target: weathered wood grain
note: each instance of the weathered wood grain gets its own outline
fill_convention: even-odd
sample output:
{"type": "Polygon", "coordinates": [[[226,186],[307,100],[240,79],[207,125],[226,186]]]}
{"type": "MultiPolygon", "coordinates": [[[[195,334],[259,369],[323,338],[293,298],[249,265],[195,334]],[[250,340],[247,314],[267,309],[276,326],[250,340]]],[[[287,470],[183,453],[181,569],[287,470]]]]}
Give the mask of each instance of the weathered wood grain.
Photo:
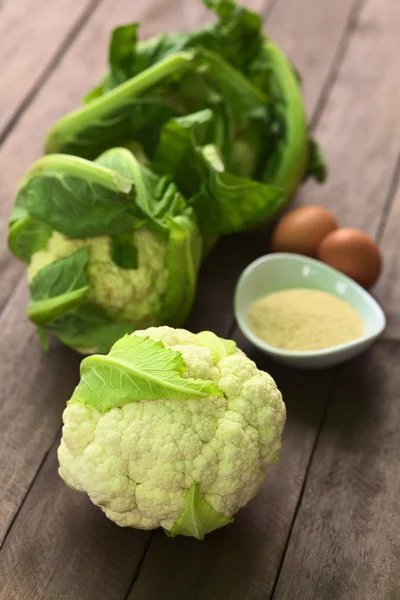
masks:
{"type": "MultiPolygon", "coordinates": [[[[371,600],[377,598],[397,599],[400,593],[397,574],[400,566],[398,500],[400,485],[395,473],[400,441],[398,435],[400,416],[397,406],[398,386],[396,365],[399,351],[398,345],[381,342],[371,353],[346,366],[337,382],[327,418],[311,466],[305,490],[273,599],[371,600]]],[[[399,149],[399,122],[396,116],[400,92],[399,78],[395,76],[396,66],[392,58],[398,45],[397,33],[400,22],[400,7],[396,2],[369,0],[366,4],[350,44],[348,54],[327,107],[332,123],[323,117],[321,130],[334,135],[334,123],[346,122],[345,136],[340,138],[341,143],[352,143],[354,158],[346,149],[341,159],[339,141],[336,149],[342,191],[350,200],[350,192],[356,194],[353,206],[345,213],[343,200],[339,200],[343,216],[377,236],[396,173],[396,161],[399,149]],[[347,96],[353,106],[351,120],[337,109],[340,99],[347,96]],[[342,169],[350,167],[357,180],[350,183],[342,169]]],[[[391,337],[397,319],[398,309],[393,300],[398,294],[397,248],[396,206],[389,220],[384,249],[389,259],[384,280],[377,290],[383,304],[387,301],[395,323],[390,323],[387,334],[391,337]]]]}
{"type": "Polygon", "coordinates": [[[318,112],[324,105],[324,94],[330,91],[335,74],[342,61],[360,4],[360,0],[337,0],[333,2],[315,2],[315,0],[276,1],[268,18],[267,31],[271,38],[283,47],[301,75],[305,99],[311,118],[315,118],[314,114],[319,104],[318,112]],[[332,66],[329,70],[326,65],[332,66]]]}
{"type": "MultiPolygon", "coordinates": [[[[298,499],[333,374],[295,373],[272,366],[254,351],[249,350],[260,366],[272,371],[286,395],[289,415],[281,461],[271,469],[261,494],[238,515],[236,525],[215,533],[202,544],[183,539],[169,540],[160,532],[155,533],[137,581],[136,574],[150,534],[122,530],[105,520],[97,509],[83,496],[70,491],[57,477],[54,444],[7,538],[0,556],[3,597],[23,600],[34,597],[65,598],[123,598],[134,581],[130,598],[266,598],[271,589],[298,499]]],[[[36,135],[34,124],[46,128],[58,114],[72,107],[81,93],[94,81],[101,70],[99,56],[104,49],[106,11],[98,11],[102,18],[96,16],[41,93],[43,108],[36,101],[22,120],[31,136],[36,135]],[[77,68],[77,83],[69,81],[77,68]]],[[[266,243],[262,235],[226,239],[203,270],[197,307],[191,322],[194,329],[213,328],[223,336],[231,324],[231,294],[234,282],[242,266],[264,249],[266,243]],[[231,266],[237,257],[238,271],[231,266]]],[[[23,425],[23,438],[40,423],[26,478],[22,472],[16,488],[10,487],[9,495],[23,496],[57,432],[61,408],[55,416],[43,415],[43,402],[48,406],[56,385],[43,378],[44,394],[34,393],[14,377],[15,399],[28,415],[23,425]],[[43,419],[47,422],[45,430],[39,428],[43,419]]],[[[298,65],[303,52],[315,47],[325,67],[313,64],[309,68],[316,76],[309,80],[323,83],[337,49],[353,3],[315,3],[314,10],[333,11],[316,37],[302,40],[303,46],[291,51],[298,65]],[[336,10],[347,16],[336,21],[331,17],[336,10]],[[332,35],[331,23],[340,23],[341,30],[332,35]]],[[[161,0],[147,5],[145,14],[158,19],[157,28],[173,28],[177,17],[182,18],[182,5],[166,5],[161,0]]],[[[17,127],[17,144],[9,147],[7,164],[15,181],[17,170],[12,171],[11,150],[28,164],[41,150],[33,139],[25,150],[23,130],[17,127]]],[[[336,96],[333,106],[336,122],[340,122],[354,94],[361,103],[356,87],[353,92],[336,96]]],[[[24,291],[20,288],[10,304],[11,322],[17,324],[23,315],[24,291]]],[[[375,137],[380,124],[386,126],[387,113],[374,115],[374,108],[382,106],[381,97],[371,92],[373,100],[368,116],[380,122],[372,124],[375,137]]],[[[337,148],[340,140],[325,118],[320,123],[329,149],[337,148]]],[[[390,169],[385,170],[377,153],[372,162],[375,180],[385,181],[390,169]]],[[[112,19],[127,20],[128,3],[114,3],[112,19]]],[[[27,370],[32,362],[29,353],[32,337],[20,341],[20,363],[28,350],[27,370]]],[[[361,211],[362,203],[359,195],[350,212],[355,223],[362,223],[361,211]]],[[[358,145],[351,146],[371,162],[370,144],[362,144],[358,133],[358,145]]],[[[275,23],[282,33],[270,32],[285,46],[285,17],[275,23]]],[[[69,395],[67,382],[73,387],[72,378],[59,374],[53,381],[63,382],[62,394],[69,395]]],[[[383,203],[368,218],[369,231],[374,231],[383,203]]],[[[360,41],[354,51],[351,44],[338,80],[359,47],[360,41]]],[[[9,430],[9,444],[18,439],[16,420],[9,430]]],[[[348,189],[340,205],[344,209],[352,196],[348,189]]],[[[17,361],[12,351],[8,359],[8,369],[17,361]]],[[[351,160],[346,167],[347,177],[351,176],[354,164],[351,160]]],[[[297,599],[295,586],[291,595],[280,596],[288,600],[297,599]]],[[[337,196],[332,193],[325,202],[331,207],[337,196]]],[[[71,356],[69,352],[58,347],[61,356],[71,356]]],[[[296,2],[284,2],[289,12],[296,2]]],[[[59,369],[71,369],[60,359],[59,369]]],[[[366,52],[358,54],[369,60],[375,60],[366,52]]],[[[6,419],[10,419],[11,403],[7,405],[6,419]]],[[[301,196],[301,202],[307,202],[309,191],[301,196]]],[[[17,274],[8,270],[6,261],[4,270],[16,278],[17,274]]],[[[308,14],[300,12],[297,19],[306,19],[308,14]]],[[[149,33],[153,33],[153,21],[147,25],[149,33]]],[[[323,191],[319,190],[318,203],[322,202],[323,191]]],[[[57,398],[57,406],[65,400],[57,398]]],[[[384,157],[392,159],[389,151],[384,157]]]]}
{"type": "Polygon", "coordinates": [[[99,599],[122,600],[133,574],[138,567],[150,535],[148,532],[118,527],[106,518],[102,512],[94,507],[86,495],[68,489],[57,473],[58,465],[56,454],[57,438],[49,457],[34,484],[15,524],[12,533],[6,541],[0,559],[0,600],[60,599],[65,600],[99,599]]]}
{"type": "Polygon", "coordinates": [[[0,317],[0,357],[0,379],[1,383],[0,410],[0,547],[3,541],[9,526],[54,438],[57,431],[61,426],[61,412],[77,381],[79,363],[77,355],[58,344],[53,348],[51,356],[47,356],[42,352],[34,327],[25,317],[26,304],[28,296],[25,281],[17,289],[0,317]]]}
{"type": "Polygon", "coordinates": [[[72,3],[68,0],[54,0],[50,2],[43,0],[24,0],[24,2],[6,0],[2,3],[0,19],[0,71],[1,75],[0,90],[0,139],[7,126],[49,69],[58,53],[79,28],[80,23],[85,15],[98,3],[94,0],[87,0],[72,3]]]}
{"type": "Polygon", "coordinates": [[[400,486],[398,464],[400,453],[400,372],[395,366],[400,359],[399,343],[381,342],[372,351],[345,366],[340,373],[326,420],[312,463],[303,500],[296,521],[274,599],[283,600],[294,598],[298,600],[397,600],[400,596],[400,513],[399,508],[400,486]]]}
{"type": "Polygon", "coordinates": [[[324,205],[332,210],[342,226],[353,226],[361,228],[371,235],[376,233],[389,189],[399,150],[400,126],[398,111],[400,100],[400,87],[399,68],[395,58],[399,50],[400,4],[395,0],[368,0],[358,19],[353,24],[353,32],[349,40],[346,57],[337,75],[336,80],[316,130],[316,135],[325,152],[330,172],[328,181],[322,189],[314,184],[308,184],[300,191],[299,200],[303,203],[324,205]]]}
{"type": "Polygon", "coordinates": [[[393,195],[388,201],[391,205],[388,216],[388,221],[384,229],[381,244],[381,248],[384,258],[382,275],[376,290],[376,295],[382,306],[385,312],[387,320],[387,326],[383,337],[399,340],[400,336],[400,314],[399,310],[400,304],[400,267],[399,244],[400,204],[400,154],[399,156],[399,168],[395,176],[393,195]]]}

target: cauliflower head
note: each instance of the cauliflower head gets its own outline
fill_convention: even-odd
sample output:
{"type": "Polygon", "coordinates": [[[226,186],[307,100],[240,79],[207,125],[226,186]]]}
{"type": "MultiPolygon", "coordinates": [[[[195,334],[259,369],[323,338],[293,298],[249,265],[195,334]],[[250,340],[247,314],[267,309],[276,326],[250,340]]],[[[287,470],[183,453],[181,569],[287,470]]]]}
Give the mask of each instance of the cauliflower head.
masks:
{"type": "Polygon", "coordinates": [[[8,244],[12,253],[26,265],[30,288],[28,316],[37,326],[43,345],[47,345],[46,332],[51,332],[64,343],[83,353],[106,353],[121,336],[134,330],[157,325],[180,326],[191,310],[196,290],[197,275],[202,255],[202,239],[193,209],[168,177],[160,176],[145,166],[127,148],[112,148],[92,161],[69,155],[48,155],[36,161],[21,180],[9,225],[8,244]]]}
{"type": "Polygon", "coordinates": [[[27,268],[29,281],[32,282],[36,275],[45,267],[61,259],[66,259],[82,248],[87,250],[87,261],[85,269],[89,288],[87,297],[89,302],[101,308],[107,316],[116,319],[127,321],[132,325],[131,329],[145,327],[157,321],[167,289],[168,273],[168,242],[145,227],[141,227],[131,234],[132,242],[137,251],[137,263],[134,268],[125,268],[118,265],[112,258],[112,239],[106,236],[83,239],[70,239],[58,232],[53,232],[46,247],[34,253],[27,268]]]}
{"type": "Polygon", "coordinates": [[[118,341],[107,356],[91,356],[82,362],[81,380],[63,414],[63,434],[58,453],[60,475],[71,488],[85,493],[118,525],[147,529],[162,527],[171,535],[189,535],[202,540],[205,534],[230,522],[234,514],[256,495],[264,479],[267,466],[278,459],[286,413],[280,392],[270,375],[260,370],[232,341],[220,339],[209,331],[195,335],[185,330],[163,326],[139,331],[118,341]]]}

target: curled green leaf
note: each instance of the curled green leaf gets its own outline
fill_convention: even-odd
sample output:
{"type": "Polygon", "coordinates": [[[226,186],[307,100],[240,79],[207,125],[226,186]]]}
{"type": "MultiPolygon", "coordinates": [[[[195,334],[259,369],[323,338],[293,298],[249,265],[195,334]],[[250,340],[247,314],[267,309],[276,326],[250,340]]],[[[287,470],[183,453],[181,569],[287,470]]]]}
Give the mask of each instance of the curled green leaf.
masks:
{"type": "Polygon", "coordinates": [[[108,147],[119,145],[133,137],[130,133],[135,126],[132,120],[134,106],[139,96],[161,82],[173,76],[178,77],[189,67],[194,59],[194,53],[188,52],[178,52],[169,56],[104,94],[95,98],[81,108],[67,115],[58,121],[47,134],[45,149],[47,154],[60,152],[93,158],[108,147]]]}
{"type": "Polygon", "coordinates": [[[117,233],[133,229],[136,215],[130,197],[133,183],[115,171],[78,157],[63,155],[50,155],[37,160],[20,183],[17,199],[17,205],[35,219],[71,238],[76,238],[117,233]]]}
{"type": "Polygon", "coordinates": [[[153,340],[147,337],[125,335],[122,339],[116,342],[108,354],[104,356],[96,355],[85,358],[81,365],[81,380],[72,397],[71,402],[78,402],[103,412],[115,407],[131,402],[143,400],[158,400],[163,399],[182,400],[206,398],[213,396],[223,396],[222,392],[215,383],[211,381],[186,378],[182,376],[186,368],[185,363],[180,353],[164,346],[162,342],[153,340]]]}
{"type": "Polygon", "coordinates": [[[16,220],[10,224],[8,238],[8,244],[11,251],[16,257],[28,265],[32,255],[39,250],[45,247],[52,234],[52,229],[44,223],[30,216],[26,216],[20,220],[16,220]]]}
{"type": "Polygon", "coordinates": [[[213,332],[209,331],[202,331],[197,334],[197,337],[201,344],[205,346],[211,350],[218,358],[220,360],[235,353],[236,349],[236,344],[233,340],[229,340],[218,337],[213,332]]]}
{"type": "Polygon", "coordinates": [[[85,270],[88,257],[86,249],[81,249],[66,258],[57,260],[42,268],[33,279],[30,286],[31,301],[28,307],[28,316],[35,324],[44,325],[62,315],[74,309],[85,301],[88,295],[89,288],[85,270]]]}

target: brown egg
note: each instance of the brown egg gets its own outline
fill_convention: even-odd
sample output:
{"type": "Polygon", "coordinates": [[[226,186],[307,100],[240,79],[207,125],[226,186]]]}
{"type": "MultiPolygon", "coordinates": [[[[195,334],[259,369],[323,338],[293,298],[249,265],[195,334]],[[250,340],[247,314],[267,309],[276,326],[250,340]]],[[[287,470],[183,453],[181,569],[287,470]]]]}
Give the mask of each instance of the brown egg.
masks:
{"type": "Polygon", "coordinates": [[[382,260],[379,248],[373,240],[364,233],[356,229],[348,228],[342,228],[331,233],[323,240],[318,248],[317,255],[318,259],[340,271],[353,279],[365,288],[369,288],[376,283],[380,273],[382,260]]]}
{"type": "Polygon", "coordinates": [[[335,219],[329,211],[319,206],[313,206],[309,205],[295,209],[283,216],[278,223],[273,232],[271,242],[271,248],[272,252],[288,252],[311,256],[316,256],[317,249],[320,243],[326,235],[337,229],[337,224],[335,219]]]}

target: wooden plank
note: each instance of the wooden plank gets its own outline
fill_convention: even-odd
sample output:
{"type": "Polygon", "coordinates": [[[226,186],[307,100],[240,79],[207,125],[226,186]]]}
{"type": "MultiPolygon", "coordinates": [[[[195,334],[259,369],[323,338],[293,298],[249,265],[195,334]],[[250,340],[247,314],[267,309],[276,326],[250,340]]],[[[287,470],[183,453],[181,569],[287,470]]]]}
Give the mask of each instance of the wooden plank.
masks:
{"type": "MultiPolygon", "coordinates": [[[[371,353],[346,366],[341,372],[310,470],[305,491],[273,598],[277,600],[295,597],[300,600],[309,598],[359,600],[371,600],[377,598],[398,599],[400,592],[398,577],[400,557],[398,543],[400,524],[398,513],[399,482],[395,472],[400,442],[397,434],[400,418],[397,405],[398,387],[397,363],[399,348],[398,344],[381,342],[371,353]]],[[[353,150],[358,149],[358,156],[352,161],[348,150],[343,151],[357,181],[343,188],[357,193],[359,199],[350,211],[350,218],[374,235],[379,234],[396,176],[396,159],[398,151],[399,125],[396,115],[400,94],[400,88],[395,66],[390,58],[398,46],[397,30],[400,24],[400,8],[396,2],[369,0],[361,15],[360,22],[350,44],[349,53],[329,104],[337,107],[342,97],[352,100],[353,126],[343,112],[341,119],[337,108],[332,111],[334,123],[345,122],[346,137],[339,136],[344,149],[349,141],[354,140],[353,150]],[[367,168],[362,184],[360,197],[360,180],[367,168]]],[[[393,259],[398,237],[396,222],[398,210],[396,204],[387,229],[384,251],[389,254],[389,265],[378,293],[385,307],[386,300],[392,311],[387,335],[395,334],[399,311],[393,299],[398,296],[397,259],[393,259]]],[[[334,135],[334,125],[325,128],[334,135]]],[[[339,158],[339,167],[344,168],[344,159],[339,158]]],[[[340,177],[344,186],[344,173],[340,177]]]]}
{"type": "Polygon", "coordinates": [[[50,3],[46,0],[27,0],[20,2],[5,0],[1,7],[0,32],[0,62],[1,82],[0,105],[0,140],[8,125],[25,102],[46,75],[58,54],[63,52],[79,28],[80,23],[95,6],[98,1],[88,0],[72,3],[68,0],[54,0],[50,3]]]}
{"type": "Polygon", "coordinates": [[[118,527],[106,518],[103,513],[92,505],[88,497],[67,488],[57,473],[58,464],[55,449],[58,444],[58,437],[49,457],[35,482],[10,536],[5,543],[0,562],[0,600],[10,599],[27,600],[43,598],[69,600],[91,599],[122,600],[136,564],[140,564],[140,560],[150,536],[149,532],[118,527]]]}
{"type": "Polygon", "coordinates": [[[396,342],[380,342],[370,353],[350,363],[342,370],[311,467],[306,489],[287,552],[274,600],[309,600],[314,597],[323,600],[397,600],[400,596],[400,557],[399,534],[400,530],[398,461],[400,454],[400,372],[395,366],[400,359],[400,345],[396,342]]]}
{"type": "Polygon", "coordinates": [[[1,481],[0,502],[0,547],[8,528],[55,436],[57,431],[61,426],[61,412],[77,381],[79,361],[75,354],[58,344],[52,350],[51,357],[44,354],[41,350],[34,326],[23,317],[28,297],[25,281],[17,289],[0,318],[0,327],[2,334],[0,338],[0,372],[1,390],[0,413],[0,477],[1,481]]]}
{"type": "MultiPolygon", "coordinates": [[[[20,514],[21,518],[24,514],[24,520],[17,519],[14,527],[11,531],[4,548],[4,552],[2,556],[2,560],[6,560],[8,562],[4,563],[7,565],[9,560],[12,555],[9,550],[11,543],[12,545],[13,539],[14,531],[17,531],[17,527],[19,528],[21,522],[21,527],[20,531],[26,530],[30,528],[30,527],[34,527],[34,523],[31,523],[29,519],[29,512],[24,513],[24,509],[22,509],[20,514]]],[[[43,581],[48,571],[49,566],[45,560],[42,564],[38,565],[34,573],[31,571],[27,571],[32,578],[29,579],[30,589],[32,592],[32,585],[34,586],[33,589],[36,589],[35,586],[39,586],[41,581],[43,581]]],[[[58,522],[55,516],[54,518],[54,528],[52,527],[46,534],[46,544],[49,544],[51,548],[54,548],[57,543],[58,538],[64,534],[58,529],[58,522]],[[57,531],[55,536],[55,529],[57,526],[57,531]]],[[[88,564],[89,549],[93,551],[93,547],[96,547],[91,545],[92,538],[81,548],[81,552],[79,560],[83,561],[86,560],[86,564],[88,564]]],[[[289,464],[293,461],[295,454],[297,451],[298,445],[295,443],[296,441],[295,437],[290,436],[289,440],[293,440],[293,442],[287,441],[286,444],[293,443],[294,450],[292,450],[288,460],[289,464]]],[[[214,299],[211,296],[208,300],[207,306],[212,309],[204,307],[204,316],[206,320],[210,313],[213,312],[213,308],[212,304],[214,299]]],[[[262,590],[265,590],[270,584],[271,576],[269,580],[266,576],[261,582],[262,590]]],[[[19,560],[21,561],[21,567],[18,572],[22,574],[24,571],[23,566],[26,562],[28,560],[26,556],[20,556],[19,560]]],[[[225,542],[222,548],[220,548],[220,553],[229,553],[229,544],[225,542]]],[[[304,455],[302,455],[302,461],[301,468],[297,468],[297,471],[293,471],[300,474],[304,472],[304,455]]],[[[99,559],[102,567],[100,570],[102,575],[105,571],[105,564],[102,558],[100,556],[99,559]]],[[[43,491],[43,486],[41,482],[41,486],[39,486],[37,493],[39,498],[43,491]]],[[[230,530],[229,528],[222,532],[214,534],[216,536],[223,535],[230,530]]],[[[123,579],[124,585],[128,582],[125,575],[123,572],[121,579],[123,579]]],[[[271,571],[270,575],[276,568],[271,562],[269,568],[271,571]]],[[[57,573],[60,568],[53,563],[52,567],[57,573]]],[[[310,429],[315,432],[315,424],[311,424],[310,429]]],[[[282,496],[278,495],[277,497],[281,500],[287,496],[284,495],[282,496]]],[[[55,582],[53,590],[56,597],[56,582],[55,582]]],[[[164,584],[168,583],[169,579],[163,578],[164,584]]],[[[71,526],[68,520],[65,524],[65,527],[71,526]]],[[[205,325],[198,325],[202,327],[208,327],[207,322],[205,322],[205,325]]],[[[196,573],[194,568],[194,572],[192,572],[193,577],[196,578],[196,573]]],[[[30,499],[28,495],[27,503],[26,506],[30,506],[28,503],[30,499]]],[[[143,585],[144,580],[141,580],[142,589],[144,590],[143,585]]],[[[120,573],[115,572],[114,576],[120,575],[120,573]]],[[[170,578],[172,571],[169,571],[169,578],[170,578]]],[[[281,483],[281,477],[277,481],[281,483]]],[[[93,506],[90,510],[96,510],[93,506]]],[[[253,527],[252,532],[256,533],[253,527]]],[[[65,496],[65,501],[67,504],[67,499],[65,496]]],[[[11,573],[11,569],[6,572],[11,573]]],[[[148,580],[146,584],[150,585],[148,580]]],[[[287,528],[283,531],[287,532],[287,528]]],[[[13,562],[14,568],[16,564],[13,562]]],[[[34,485],[35,492],[36,494],[36,489],[34,485]]],[[[172,545],[167,548],[172,548],[172,545]]],[[[82,582],[83,587],[85,582],[82,582]]],[[[279,524],[278,530],[281,526],[279,524]]],[[[245,509],[250,511],[250,506],[249,509],[245,509]]],[[[216,291],[214,287],[214,293],[216,291]]],[[[216,557],[214,554],[214,560],[216,557]]],[[[65,563],[65,557],[63,561],[65,563]]],[[[187,580],[185,584],[188,584],[187,580]]],[[[214,588],[213,591],[218,588],[214,588]]],[[[283,374],[282,378],[285,376],[283,374]]],[[[45,467],[47,464],[45,462],[45,467]]],[[[46,481],[46,478],[43,480],[46,481]]],[[[257,590],[254,591],[257,593],[257,590]]],[[[170,543],[174,543],[174,541],[170,543]]],[[[165,557],[165,553],[163,556],[165,557]]],[[[50,455],[53,456],[53,454],[50,455]]],[[[51,460],[51,458],[48,459],[51,460]]],[[[158,534],[155,535],[158,536],[158,534]]],[[[81,597],[84,598],[84,596],[81,597]]]]}
{"type": "Polygon", "coordinates": [[[324,94],[329,93],[336,71],[340,66],[359,7],[361,1],[337,0],[333,2],[324,2],[323,8],[314,0],[295,0],[275,2],[268,20],[267,31],[271,38],[282,45],[300,73],[302,80],[305,99],[310,115],[314,119],[314,113],[319,105],[319,109],[323,108],[325,99],[324,94]],[[331,69],[326,68],[330,65],[331,69]]]}
{"type": "Polygon", "coordinates": [[[330,171],[329,179],[322,189],[311,182],[302,188],[299,198],[303,204],[322,204],[333,211],[342,226],[358,227],[373,235],[377,232],[381,215],[386,201],[399,150],[400,126],[398,107],[400,100],[400,81],[398,75],[398,66],[393,58],[399,48],[398,33],[400,22],[400,4],[394,0],[369,0],[362,11],[357,23],[353,23],[354,32],[350,39],[344,64],[337,74],[336,81],[316,130],[316,135],[325,152],[330,171]]]}
{"type": "Polygon", "coordinates": [[[400,289],[399,285],[394,283],[400,281],[400,259],[398,249],[398,227],[400,220],[400,196],[399,169],[397,173],[397,178],[393,185],[398,187],[394,189],[392,198],[388,199],[392,201],[392,206],[388,216],[388,222],[383,234],[381,249],[384,257],[383,272],[381,279],[376,290],[377,299],[381,304],[387,317],[387,326],[383,337],[394,339],[400,339],[400,314],[399,310],[400,302],[400,289]]]}

